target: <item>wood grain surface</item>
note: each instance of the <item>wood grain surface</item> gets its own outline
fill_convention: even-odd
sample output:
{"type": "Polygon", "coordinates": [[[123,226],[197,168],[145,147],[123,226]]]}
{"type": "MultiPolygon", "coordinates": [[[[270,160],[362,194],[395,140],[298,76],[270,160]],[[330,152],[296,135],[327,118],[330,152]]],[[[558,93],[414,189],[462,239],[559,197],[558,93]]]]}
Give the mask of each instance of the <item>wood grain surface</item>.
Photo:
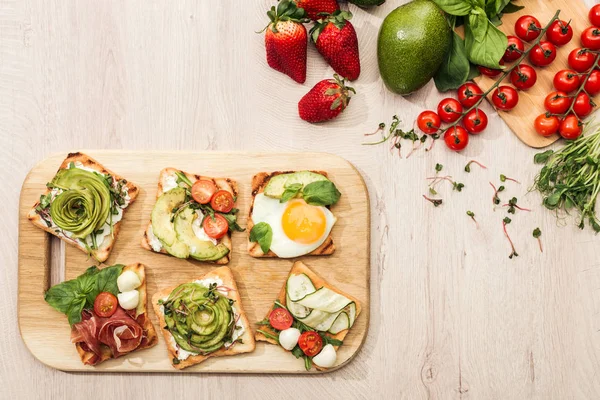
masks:
{"type": "MultiPolygon", "coordinates": [[[[363,179],[352,165],[340,157],[324,153],[170,152],[134,152],[114,151],[82,151],[104,166],[139,186],[140,192],[135,202],[126,210],[115,245],[104,265],[140,263],[146,265],[147,291],[149,300],[156,292],[199,278],[219,266],[192,260],[183,260],[146,250],[139,245],[155,203],[159,173],[164,168],[171,167],[199,175],[231,178],[237,182],[239,191],[236,206],[239,210],[238,221],[241,226],[246,226],[252,196],[251,181],[253,175],[260,172],[315,169],[327,171],[329,177],[344,194],[331,210],[338,219],[332,231],[337,250],[332,256],[313,257],[307,256],[301,259],[333,286],[357,298],[364,309],[338,351],[338,359],[334,369],[343,366],[355,356],[366,337],[369,318],[370,245],[369,240],[369,198],[363,179]]],[[[27,215],[67,154],[57,154],[38,163],[25,179],[20,195],[19,254],[19,287],[18,310],[20,332],[27,347],[43,364],[66,371],[155,372],[159,371],[181,373],[172,367],[162,335],[156,347],[106,362],[95,367],[83,366],[70,339],[70,330],[66,317],[48,306],[43,299],[43,293],[50,285],[52,249],[49,245],[49,235],[27,220],[27,215]]],[[[277,297],[292,267],[293,260],[272,258],[253,259],[247,252],[247,232],[234,232],[232,236],[233,249],[229,266],[233,272],[245,312],[253,331],[258,327],[254,323],[263,319],[277,297]]],[[[214,357],[183,372],[289,373],[307,373],[302,362],[277,346],[259,342],[254,352],[232,357],[214,357]]],[[[62,270],[66,279],[72,279],[82,274],[94,262],[81,250],[62,244],[65,254],[64,265],[54,265],[55,269],[62,270]]],[[[156,330],[161,330],[152,306],[147,305],[156,330]]]]}
{"type": "Polygon", "coordinates": [[[577,229],[569,218],[559,227],[553,214],[541,207],[539,194],[527,192],[539,168],[531,162],[535,152],[519,140],[486,103],[491,125],[460,154],[451,153],[439,142],[431,152],[418,151],[407,160],[383,147],[362,147],[363,135],[398,113],[407,129],[422,109],[434,107],[445,95],[438,93],[432,83],[406,99],[387,92],[379,78],[376,62],[376,33],[384,16],[404,1],[389,0],[381,7],[365,11],[350,5],[361,51],[362,75],[353,85],[358,93],[344,114],[331,123],[316,125],[303,124],[296,115],[296,102],[319,80],[332,75],[332,71],[310,45],[307,81],[303,86],[268,68],[264,55],[264,36],[252,33],[267,25],[265,11],[274,1],[113,1],[1,0],[0,7],[0,171],[4,190],[0,191],[0,222],[6,233],[0,243],[0,322],[3,328],[0,343],[0,398],[65,399],[181,398],[278,400],[286,398],[327,399],[600,399],[600,237],[577,229]],[[18,199],[22,183],[31,167],[51,154],[86,149],[220,151],[325,151],[345,157],[358,168],[368,185],[371,208],[371,290],[370,327],[364,346],[346,367],[326,375],[231,375],[67,373],[44,366],[28,351],[19,334],[17,320],[18,199]],[[489,181],[497,183],[500,172],[521,179],[523,185],[507,185],[506,196],[514,195],[533,212],[516,214],[509,229],[521,257],[508,260],[509,246],[502,232],[503,211],[492,209],[489,181]],[[438,188],[445,203],[436,209],[422,199],[436,163],[467,186],[460,194],[449,187],[438,188]],[[462,173],[466,161],[476,158],[489,168],[462,173]],[[540,253],[531,231],[540,226],[545,253],[540,253]],[[473,210],[481,226],[478,231],[464,212],[473,210]]]}

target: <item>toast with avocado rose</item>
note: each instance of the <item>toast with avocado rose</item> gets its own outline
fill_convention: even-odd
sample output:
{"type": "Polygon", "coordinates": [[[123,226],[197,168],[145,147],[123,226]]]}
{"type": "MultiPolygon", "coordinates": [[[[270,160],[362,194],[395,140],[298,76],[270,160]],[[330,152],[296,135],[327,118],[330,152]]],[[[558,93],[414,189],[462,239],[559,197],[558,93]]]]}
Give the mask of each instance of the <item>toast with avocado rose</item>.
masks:
{"type": "Polygon", "coordinates": [[[71,340],[75,345],[82,362],[86,365],[95,365],[112,358],[118,358],[136,351],[148,348],[157,344],[158,338],[147,312],[146,278],[144,265],[137,263],[125,266],[117,265],[102,268],[90,267],[86,272],[75,279],[63,282],[52,287],[45,293],[45,301],[58,311],[67,315],[71,330],[71,340]]]}
{"type": "Polygon", "coordinates": [[[231,270],[227,267],[220,267],[195,280],[162,290],[152,296],[152,303],[165,339],[169,358],[174,368],[183,369],[201,363],[211,357],[231,356],[254,351],[255,347],[254,337],[241,303],[240,295],[231,270]]]}
{"type": "Polygon", "coordinates": [[[230,261],[232,248],[231,231],[244,231],[237,223],[235,203],[238,194],[237,183],[230,178],[214,178],[192,174],[173,168],[165,168],[160,172],[158,185],[157,200],[152,211],[151,220],[144,233],[141,243],[142,247],[148,250],[181,258],[192,258],[197,260],[219,264],[226,264],[230,261]]]}
{"type": "Polygon", "coordinates": [[[100,262],[106,261],[116,240],[125,211],[137,197],[139,189],[136,185],[109,170],[88,155],[77,152],[70,153],[60,166],[56,175],[46,186],[46,190],[28,214],[28,219],[36,226],[58,237],[67,243],[87,253],[100,262]]]}
{"type": "Polygon", "coordinates": [[[248,253],[254,257],[267,257],[290,258],[306,255],[332,255],[335,250],[331,231],[338,218],[329,210],[339,199],[341,194],[325,172],[321,171],[278,171],[269,173],[263,172],[256,174],[252,180],[252,201],[247,225],[248,235],[248,253]]]}
{"type": "Polygon", "coordinates": [[[279,345],[291,353],[297,358],[303,357],[306,370],[311,370],[313,364],[317,370],[325,370],[337,366],[336,352],[361,312],[360,302],[354,297],[341,291],[329,284],[299,260],[293,266],[279,294],[264,320],[259,322],[255,337],[257,341],[264,341],[279,345]]]}

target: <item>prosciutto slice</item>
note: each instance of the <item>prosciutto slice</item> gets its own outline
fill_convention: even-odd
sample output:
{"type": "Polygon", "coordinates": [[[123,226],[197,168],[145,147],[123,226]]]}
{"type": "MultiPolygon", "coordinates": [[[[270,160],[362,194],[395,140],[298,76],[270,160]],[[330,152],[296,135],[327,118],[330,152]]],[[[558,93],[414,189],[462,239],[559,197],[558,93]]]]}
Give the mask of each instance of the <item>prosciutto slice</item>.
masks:
{"type": "Polygon", "coordinates": [[[100,343],[98,340],[98,322],[99,318],[92,312],[85,309],[82,313],[82,320],[72,326],[71,337],[71,343],[83,343],[87,349],[100,357],[101,352],[100,343]]]}

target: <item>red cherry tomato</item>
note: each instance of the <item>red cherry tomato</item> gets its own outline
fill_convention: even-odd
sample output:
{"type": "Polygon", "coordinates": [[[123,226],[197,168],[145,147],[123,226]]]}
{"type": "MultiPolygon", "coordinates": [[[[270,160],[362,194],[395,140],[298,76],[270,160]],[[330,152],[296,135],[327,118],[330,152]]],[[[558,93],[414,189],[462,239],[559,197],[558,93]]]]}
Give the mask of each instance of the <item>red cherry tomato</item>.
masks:
{"type": "Polygon", "coordinates": [[[587,94],[582,91],[576,98],[573,105],[573,110],[579,118],[584,118],[592,112],[595,105],[587,94]]]}
{"type": "Polygon", "coordinates": [[[529,54],[529,60],[533,65],[541,67],[547,66],[551,64],[556,58],[557,54],[556,47],[551,42],[547,41],[541,41],[538,45],[534,46],[529,54]]]}
{"type": "MultiPolygon", "coordinates": [[[[478,69],[481,74],[490,77],[495,77],[499,75],[503,71],[500,69],[491,69],[486,67],[480,66],[478,66],[478,69]]],[[[504,60],[500,60],[499,64],[503,66],[505,64],[504,60]]]]}
{"type": "Polygon", "coordinates": [[[306,356],[312,357],[318,354],[321,350],[323,346],[323,341],[321,337],[317,332],[313,331],[306,331],[299,337],[298,344],[300,348],[306,356]]]}
{"type": "Polygon", "coordinates": [[[110,317],[116,312],[118,305],[118,301],[116,297],[112,293],[108,292],[101,292],[96,298],[93,306],[95,314],[101,317],[106,318],[110,317]]]}
{"type": "Polygon", "coordinates": [[[511,62],[516,60],[521,56],[524,51],[524,45],[523,41],[519,38],[515,36],[507,36],[508,42],[507,48],[504,55],[502,60],[506,62],[511,62]]]}
{"type": "Polygon", "coordinates": [[[269,316],[269,322],[272,327],[276,329],[281,331],[287,329],[291,327],[293,323],[293,318],[290,313],[284,308],[277,308],[272,310],[269,316]]]}
{"type": "Polygon", "coordinates": [[[513,88],[509,86],[499,86],[495,91],[492,97],[492,101],[496,108],[506,111],[513,109],[517,104],[519,100],[519,96],[517,91],[513,88]]]}
{"type": "Polygon", "coordinates": [[[483,110],[473,109],[466,114],[462,121],[463,125],[468,132],[472,134],[478,134],[482,132],[486,128],[488,124],[488,120],[487,116],[483,110]]]}
{"type": "Polygon", "coordinates": [[[600,4],[597,4],[591,8],[588,15],[590,23],[596,27],[600,27],[600,4]]]}
{"type": "Polygon", "coordinates": [[[458,99],[461,104],[464,108],[469,108],[475,105],[480,99],[483,94],[482,90],[475,84],[470,82],[467,82],[458,88],[458,99]]]}
{"type": "Polygon", "coordinates": [[[233,209],[234,203],[233,195],[229,192],[225,190],[218,190],[214,195],[211,200],[211,206],[215,211],[223,213],[228,213],[233,209]]]}
{"type": "Polygon", "coordinates": [[[191,192],[193,199],[197,202],[201,204],[205,204],[209,203],[214,194],[218,190],[213,182],[209,180],[205,180],[201,179],[196,181],[192,186],[191,192]]]}
{"type": "Polygon", "coordinates": [[[584,87],[585,91],[591,96],[594,96],[600,93],[600,71],[596,70],[592,71],[587,80],[584,87]]]}
{"type": "Polygon", "coordinates": [[[567,112],[570,107],[572,103],[572,99],[564,92],[558,91],[549,93],[545,99],[544,105],[547,111],[551,114],[563,114],[567,112]]]}
{"type": "Polygon", "coordinates": [[[226,219],[222,215],[218,214],[214,214],[214,218],[207,215],[204,219],[202,224],[205,232],[208,236],[214,239],[219,239],[223,237],[228,231],[228,223],[226,219]]]}
{"type": "Polygon", "coordinates": [[[566,22],[561,20],[556,20],[551,24],[546,33],[547,39],[552,43],[557,46],[562,46],[570,42],[573,36],[573,30],[571,26],[570,27],[570,22],[566,22]]]}
{"type": "Polygon", "coordinates": [[[560,123],[559,119],[555,116],[550,116],[546,114],[540,114],[536,119],[534,123],[534,127],[538,134],[546,137],[550,136],[554,134],[558,131],[560,123]]]}
{"type": "Polygon", "coordinates": [[[459,119],[463,110],[462,106],[458,100],[451,98],[446,98],[441,101],[438,106],[437,110],[441,120],[447,123],[452,123],[459,119]]]}
{"type": "Polygon", "coordinates": [[[436,133],[439,129],[441,125],[441,120],[438,114],[432,111],[428,110],[420,113],[417,119],[417,125],[420,130],[426,134],[431,135],[436,133]]]}
{"type": "Polygon", "coordinates": [[[466,130],[461,126],[457,126],[455,127],[451,127],[445,132],[444,136],[444,140],[448,148],[455,151],[460,151],[464,149],[468,144],[469,140],[469,136],[466,130]]]}
{"type": "Polygon", "coordinates": [[[537,79],[537,74],[534,68],[525,64],[521,64],[510,73],[510,78],[511,82],[517,89],[522,90],[526,90],[532,87],[536,83],[537,79]]]}
{"type": "Polygon", "coordinates": [[[515,25],[515,32],[518,37],[527,42],[529,42],[538,38],[541,32],[542,28],[540,22],[534,17],[530,15],[525,15],[518,19],[515,25]]]}
{"type": "Polygon", "coordinates": [[[558,72],[555,76],[553,80],[554,87],[559,91],[563,92],[568,93],[572,92],[578,89],[580,84],[580,80],[579,76],[577,72],[573,70],[569,70],[565,69],[558,72]]]}
{"type": "Polygon", "coordinates": [[[577,48],[572,50],[568,57],[568,63],[571,69],[581,73],[589,70],[594,64],[596,57],[594,54],[581,48],[577,48]]]}
{"type": "Polygon", "coordinates": [[[581,135],[582,131],[582,124],[580,120],[573,114],[569,114],[568,116],[564,118],[559,127],[559,133],[564,139],[571,140],[577,139],[581,135]]]}
{"type": "Polygon", "coordinates": [[[583,31],[581,35],[581,41],[582,47],[592,50],[597,51],[595,50],[600,50],[600,28],[594,27],[589,27],[583,31]]]}

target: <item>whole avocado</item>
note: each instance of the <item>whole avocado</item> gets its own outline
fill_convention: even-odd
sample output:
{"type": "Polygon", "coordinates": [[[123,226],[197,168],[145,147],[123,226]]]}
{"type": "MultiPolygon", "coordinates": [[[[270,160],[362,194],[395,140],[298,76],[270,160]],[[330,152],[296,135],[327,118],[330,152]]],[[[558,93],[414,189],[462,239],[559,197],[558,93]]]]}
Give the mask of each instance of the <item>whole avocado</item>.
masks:
{"type": "Polygon", "coordinates": [[[378,6],[384,3],[386,1],[384,0],[347,0],[351,3],[357,5],[361,7],[365,7],[378,6]]]}
{"type": "Polygon", "coordinates": [[[443,12],[436,4],[429,0],[415,0],[393,10],[384,20],[379,31],[377,48],[379,69],[382,78],[387,87],[393,92],[403,95],[407,95],[423,87],[437,72],[451,46],[452,34],[443,12]]]}

